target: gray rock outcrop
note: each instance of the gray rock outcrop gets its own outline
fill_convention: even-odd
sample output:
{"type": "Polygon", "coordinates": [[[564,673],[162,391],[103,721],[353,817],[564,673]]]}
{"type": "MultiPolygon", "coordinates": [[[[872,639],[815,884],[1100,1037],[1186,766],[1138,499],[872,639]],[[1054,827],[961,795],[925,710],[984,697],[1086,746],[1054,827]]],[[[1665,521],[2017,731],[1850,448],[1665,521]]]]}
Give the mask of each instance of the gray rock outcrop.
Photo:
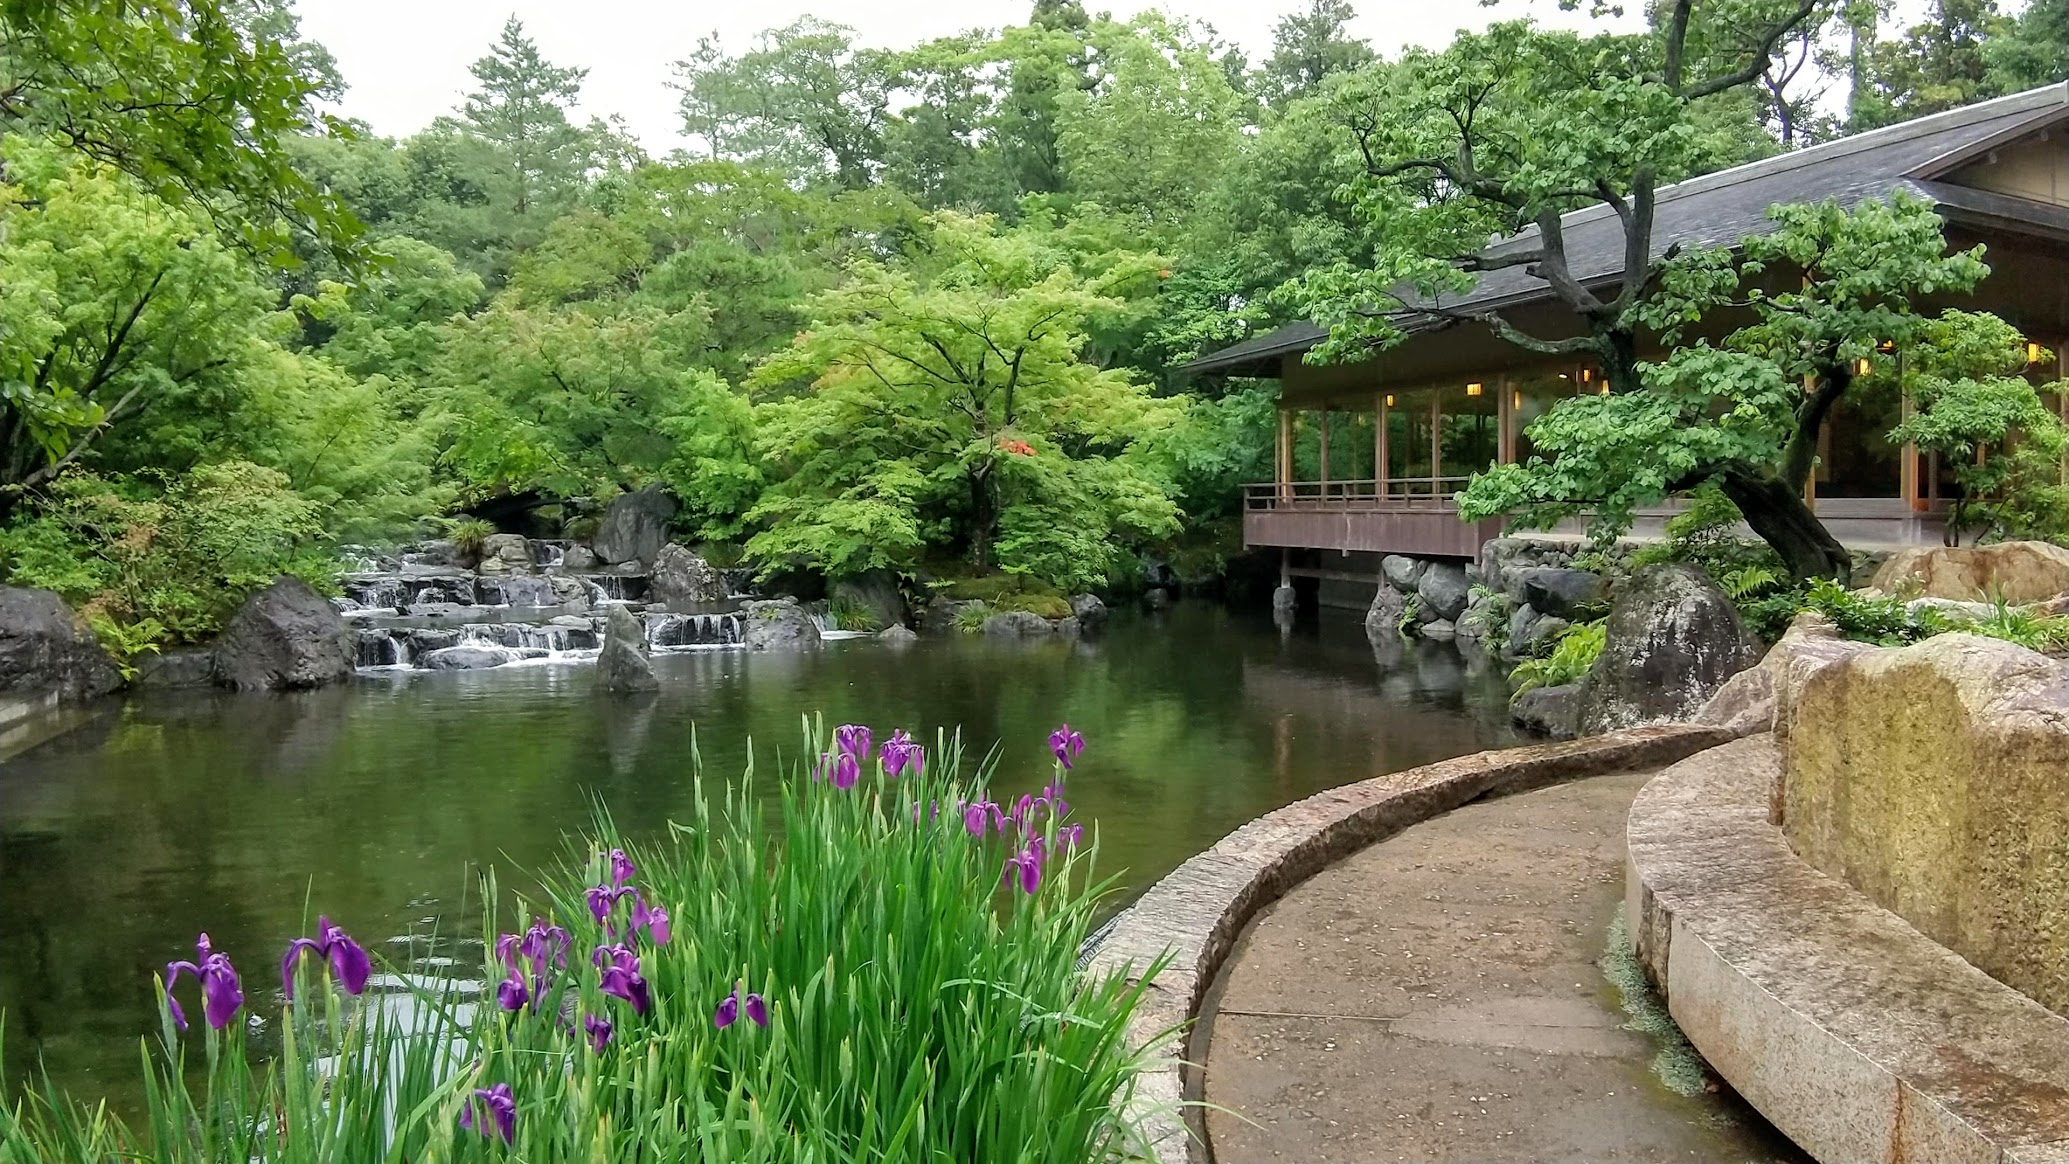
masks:
{"type": "Polygon", "coordinates": [[[1055,633],[1056,627],[1047,619],[1028,611],[1004,611],[990,615],[982,624],[982,633],[989,637],[1014,638],[1043,637],[1055,633]]]}
{"type": "Polygon", "coordinates": [[[707,604],[724,602],[727,597],[727,587],[722,574],[694,552],[678,544],[670,543],[661,547],[653,557],[649,581],[648,600],[663,604],[707,604]]]}
{"type": "Polygon", "coordinates": [[[1576,735],[1581,706],[1581,684],[1574,684],[1533,688],[1518,695],[1510,707],[1511,721],[1520,728],[1531,733],[1556,739],[1569,739],[1576,735]]]}
{"type": "Polygon", "coordinates": [[[1516,575],[1522,589],[1524,602],[1542,614],[1570,620],[1586,606],[1600,602],[1605,594],[1604,580],[1598,575],[1585,571],[1559,567],[1527,567],[1517,570],[1516,575]]]}
{"type": "Polygon", "coordinates": [[[531,572],[533,566],[529,542],[525,537],[515,534],[497,533],[483,539],[478,570],[481,575],[524,574],[531,572]]]}
{"type": "Polygon", "coordinates": [[[608,506],[591,543],[595,555],[603,563],[616,565],[632,562],[651,563],[667,542],[667,523],[677,510],[676,501],[658,486],[649,486],[640,490],[619,495],[608,506]]]}
{"type": "Polygon", "coordinates": [[[1470,580],[1464,564],[1449,562],[1433,562],[1428,564],[1416,586],[1416,592],[1420,598],[1419,616],[1425,623],[1439,621],[1454,622],[1465,613],[1470,601],[1470,580]]]}
{"type": "Polygon", "coordinates": [[[1104,623],[1109,617],[1108,607],[1096,594],[1085,593],[1075,596],[1071,601],[1071,612],[1083,628],[1089,629],[1104,623]]]}
{"type": "Polygon", "coordinates": [[[902,625],[897,625],[886,629],[877,636],[880,641],[892,646],[902,647],[909,646],[917,642],[919,636],[911,629],[902,625]]]}
{"type": "Polygon", "coordinates": [[[214,648],[214,672],[217,682],[237,690],[278,690],[314,688],[346,679],[353,674],[357,652],[357,637],[329,601],[299,578],[283,575],[269,586],[251,595],[225,628],[214,648]]]}
{"type": "Polygon", "coordinates": [[[587,570],[595,568],[598,564],[598,559],[595,553],[585,545],[569,545],[563,553],[561,564],[563,568],[570,570],[587,570]]]}
{"type": "Polygon", "coordinates": [[[46,590],[0,586],[0,696],[46,697],[54,694],[59,700],[78,701],[110,693],[122,685],[122,677],[95,638],[58,594],[46,590]]]}
{"type": "Polygon", "coordinates": [[[823,640],[820,631],[809,613],[794,598],[786,597],[781,599],[747,602],[742,609],[742,642],[748,649],[761,651],[810,649],[819,646],[823,640]]]}
{"type": "Polygon", "coordinates": [[[213,651],[206,647],[188,647],[169,650],[139,657],[132,664],[138,669],[133,681],[136,687],[154,689],[204,687],[214,685],[215,679],[213,651]]]}
{"type": "Polygon", "coordinates": [[[608,616],[601,649],[597,660],[596,687],[601,691],[620,693],[652,692],[660,687],[649,658],[643,623],[624,606],[613,606],[608,616]]]}
{"type": "Polygon", "coordinates": [[[1681,564],[1647,566],[1624,584],[1609,614],[1603,653],[1584,681],[1578,731],[1590,735],[1630,727],[1690,720],[1730,678],[1758,661],[1762,650],[1756,638],[1747,631],[1732,603],[1703,571],[1681,564]]]}
{"type": "Polygon", "coordinates": [[[433,650],[423,656],[420,665],[431,670],[466,670],[489,669],[517,661],[525,656],[518,649],[482,644],[466,644],[433,650]]]}
{"type": "Polygon", "coordinates": [[[837,581],[830,588],[829,599],[867,611],[879,628],[903,624],[908,618],[907,606],[900,589],[897,575],[889,569],[869,570],[858,576],[837,581]]]}
{"type": "Polygon", "coordinates": [[[1395,589],[1405,593],[1415,592],[1429,565],[1428,561],[1400,555],[1388,555],[1381,559],[1381,570],[1384,580],[1395,589]]]}
{"type": "Polygon", "coordinates": [[[1383,584],[1378,587],[1365,618],[1365,628],[1369,639],[1398,638],[1401,617],[1406,608],[1406,596],[1392,586],[1383,584]]]}

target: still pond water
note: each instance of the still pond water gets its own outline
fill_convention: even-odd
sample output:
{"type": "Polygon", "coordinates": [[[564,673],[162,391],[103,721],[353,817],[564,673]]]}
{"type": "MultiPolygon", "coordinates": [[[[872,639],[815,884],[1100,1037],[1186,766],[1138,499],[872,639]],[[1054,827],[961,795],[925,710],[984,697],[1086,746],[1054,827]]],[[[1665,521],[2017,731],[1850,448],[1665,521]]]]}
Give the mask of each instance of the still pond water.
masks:
{"type": "MultiPolygon", "coordinates": [[[[973,750],[1003,745],[995,791],[1038,790],[1049,773],[1045,734],[1066,719],[1089,741],[1070,786],[1079,821],[1098,822],[1104,870],[1120,870],[1136,892],[1250,818],[1324,788],[1510,742],[1501,675],[1439,643],[1372,648],[1355,616],[1326,614],[1283,632],[1265,618],[1185,603],[1162,615],[1120,619],[1103,634],[1074,643],[928,639],[906,650],[854,639],[802,656],[709,651],[656,658],[664,688],[652,699],[610,699],[591,692],[593,667],[576,665],[364,675],[341,688],[282,697],[187,693],[136,698],[63,737],[0,763],[0,998],[9,1091],[39,1062],[76,1094],[125,1096],[135,1085],[138,1037],[155,1029],[152,971],[190,952],[198,930],[238,960],[258,1012],[277,1006],[276,955],[314,912],[326,912],[362,939],[420,931],[438,917],[449,932],[479,924],[460,915],[482,866],[493,864],[506,884],[553,860],[599,798],[630,831],[652,830],[684,810],[693,734],[709,775],[740,772],[751,736],[761,768],[795,753],[801,714],[923,731],[960,726],[973,750]]],[[[398,939],[381,950],[395,958],[412,948],[398,939]]]]}

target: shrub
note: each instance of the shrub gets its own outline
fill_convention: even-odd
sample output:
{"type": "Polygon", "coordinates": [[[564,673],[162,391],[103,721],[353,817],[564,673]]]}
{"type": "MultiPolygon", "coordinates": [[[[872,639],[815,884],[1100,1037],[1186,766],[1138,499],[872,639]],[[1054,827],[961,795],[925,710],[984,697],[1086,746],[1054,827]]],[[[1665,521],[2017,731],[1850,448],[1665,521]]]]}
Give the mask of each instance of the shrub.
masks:
{"type": "Polygon", "coordinates": [[[1498,652],[1506,648],[1508,642],[1509,622],[1515,605],[1506,592],[1475,584],[1470,591],[1470,608],[1462,621],[1480,629],[1480,639],[1487,649],[1498,652]]]}
{"type": "Polygon", "coordinates": [[[1563,632],[1546,655],[1523,660],[1511,673],[1511,681],[1514,686],[1512,701],[1534,688],[1560,686],[1578,681],[1586,675],[1602,653],[1606,640],[1606,620],[1573,625],[1563,632]]]}
{"type": "Polygon", "coordinates": [[[828,618],[838,630],[870,632],[882,629],[881,621],[873,611],[866,606],[845,597],[835,597],[828,601],[828,618]]]}
{"type": "Polygon", "coordinates": [[[1903,599],[1894,596],[1876,595],[1850,590],[1835,580],[1818,578],[1804,590],[1802,608],[1816,611],[1828,619],[1848,638],[1891,646],[1908,644],[1946,629],[1945,621],[1929,611],[1915,619],[1903,599]]]}
{"type": "Polygon", "coordinates": [[[448,533],[448,539],[458,554],[467,559],[479,559],[484,549],[486,540],[498,532],[497,528],[490,522],[477,518],[466,518],[453,523],[448,533]]]}
{"type": "Polygon", "coordinates": [[[958,631],[968,634],[978,633],[987,619],[996,611],[982,602],[978,602],[958,608],[954,617],[954,625],[958,631]]]}
{"type": "MultiPolygon", "coordinates": [[[[866,734],[844,727],[833,744],[808,729],[804,752],[821,760],[783,783],[773,807],[742,779],[714,798],[695,770],[691,816],[646,846],[625,842],[608,819],[545,882],[542,902],[505,898],[489,880],[484,978],[435,984],[393,967],[394,996],[353,1000],[375,969],[365,951],[325,919],[296,947],[295,987],[277,1024],[278,1059],[254,1071],[240,1002],[269,997],[271,953],[233,951],[256,978],[233,998],[227,954],[203,948],[191,970],[203,983],[205,1030],[182,1037],[168,1011],[139,1123],[41,1089],[0,1112],[0,1162],[74,1164],[147,1156],[158,1164],[418,1160],[850,1162],[1015,1160],[1024,1164],[1103,1164],[1130,1158],[1141,1146],[1129,1110],[1146,1058],[1127,1037],[1144,990],[1117,973],[1080,973],[1075,961],[1112,885],[1093,879],[1094,850],[1069,823],[1060,783],[1010,809],[987,797],[988,769],[965,774],[949,740],[920,755],[901,734],[873,754],[866,734]]],[[[1064,729],[1054,746],[1068,759],[1083,745],[1064,729]]],[[[174,992],[192,1002],[196,989],[183,969],[174,992]]]]}
{"type": "Polygon", "coordinates": [[[166,639],[193,641],[214,633],[245,595],[284,573],[296,574],[323,590],[335,590],[337,562],[321,542],[320,508],[295,492],[278,470],[235,461],[198,467],[164,486],[138,478],[106,478],[83,472],[65,474],[41,499],[36,511],[0,534],[0,556],[10,583],[52,589],[85,610],[87,617],[104,616],[121,627],[139,627],[154,619],[166,639]]]}

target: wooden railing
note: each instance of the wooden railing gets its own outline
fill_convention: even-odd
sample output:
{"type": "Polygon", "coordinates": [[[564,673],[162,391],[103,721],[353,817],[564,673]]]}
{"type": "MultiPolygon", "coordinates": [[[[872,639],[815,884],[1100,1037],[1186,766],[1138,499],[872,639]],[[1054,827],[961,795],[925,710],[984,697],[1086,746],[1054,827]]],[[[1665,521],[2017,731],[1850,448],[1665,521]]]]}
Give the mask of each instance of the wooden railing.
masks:
{"type": "Polygon", "coordinates": [[[1469,476],[1448,477],[1405,477],[1388,479],[1317,482],[1256,483],[1244,485],[1246,510],[1377,510],[1450,509],[1453,496],[1470,482],[1469,476]]]}

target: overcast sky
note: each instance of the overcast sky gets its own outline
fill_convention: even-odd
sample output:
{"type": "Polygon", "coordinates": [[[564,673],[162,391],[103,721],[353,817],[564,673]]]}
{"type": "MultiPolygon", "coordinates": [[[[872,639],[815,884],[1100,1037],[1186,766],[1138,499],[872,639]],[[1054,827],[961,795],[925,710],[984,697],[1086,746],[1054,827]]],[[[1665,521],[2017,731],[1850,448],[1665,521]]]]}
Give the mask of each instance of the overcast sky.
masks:
{"type": "MultiPolygon", "coordinates": [[[[454,107],[471,82],[467,65],[485,53],[507,17],[515,13],[552,62],[589,69],[580,114],[620,117],[650,150],[661,153],[681,143],[674,91],[667,88],[671,63],[688,55],[699,37],[716,31],[731,52],[747,47],[755,34],[808,13],[856,28],[863,44],[898,48],[972,27],[996,27],[1025,20],[1030,0],[969,0],[918,4],[909,0],[769,0],[713,4],[675,0],[299,0],[303,33],[330,48],[350,85],[341,112],[366,121],[380,134],[406,136],[454,107]]],[[[1460,27],[1528,11],[1549,23],[1580,25],[1586,18],[1562,13],[1549,0],[1505,0],[1492,10],[1472,0],[1362,0],[1356,31],[1390,56],[1405,44],[1442,45],[1460,27]]],[[[1268,53],[1273,23],[1305,0],[1087,0],[1086,9],[1128,15],[1150,6],[1210,24],[1224,37],[1241,44],[1254,62],[1268,53]]]]}

